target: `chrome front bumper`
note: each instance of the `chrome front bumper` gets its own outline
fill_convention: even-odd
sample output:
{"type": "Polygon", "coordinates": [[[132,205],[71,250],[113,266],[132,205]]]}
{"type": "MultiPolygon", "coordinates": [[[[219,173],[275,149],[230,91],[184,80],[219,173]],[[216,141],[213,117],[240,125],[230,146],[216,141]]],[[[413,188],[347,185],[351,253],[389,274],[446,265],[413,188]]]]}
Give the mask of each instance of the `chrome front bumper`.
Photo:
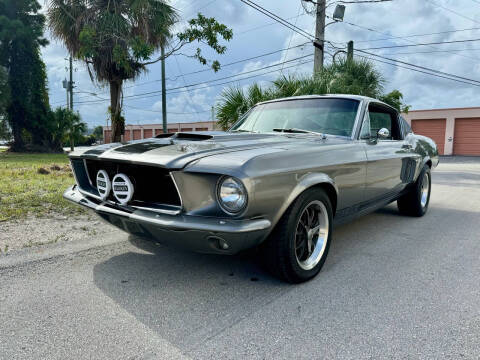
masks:
{"type": "Polygon", "coordinates": [[[196,216],[160,214],[152,211],[137,209],[131,211],[115,205],[90,198],[81,193],[77,186],[72,186],[64,192],[63,197],[72,202],[93,210],[106,221],[123,230],[134,235],[151,239],[158,242],[198,252],[207,253],[233,254],[260,244],[270,234],[271,222],[265,219],[243,220],[222,219],[196,216]]]}

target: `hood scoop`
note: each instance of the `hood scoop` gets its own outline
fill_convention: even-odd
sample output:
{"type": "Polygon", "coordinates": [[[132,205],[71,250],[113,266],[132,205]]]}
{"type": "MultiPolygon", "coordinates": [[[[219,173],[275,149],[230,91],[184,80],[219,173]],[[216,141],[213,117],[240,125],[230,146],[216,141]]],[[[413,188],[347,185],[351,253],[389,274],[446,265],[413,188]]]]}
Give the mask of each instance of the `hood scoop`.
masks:
{"type": "Polygon", "coordinates": [[[161,134],[157,135],[156,138],[168,138],[172,140],[183,140],[196,141],[200,141],[209,140],[213,138],[213,136],[211,135],[196,133],[187,133],[177,132],[179,133],[161,134]]]}

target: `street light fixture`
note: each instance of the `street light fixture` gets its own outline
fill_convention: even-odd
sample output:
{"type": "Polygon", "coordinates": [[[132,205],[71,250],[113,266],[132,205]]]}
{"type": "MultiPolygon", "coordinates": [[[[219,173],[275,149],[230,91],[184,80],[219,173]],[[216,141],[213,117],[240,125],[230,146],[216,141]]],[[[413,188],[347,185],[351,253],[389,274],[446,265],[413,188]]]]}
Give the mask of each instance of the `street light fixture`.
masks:
{"type": "Polygon", "coordinates": [[[343,21],[346,7],[344,6],[346,5],[337,4],[334,11],[333,16],[333,20],[337,22],[339,21],[343,21]]]}

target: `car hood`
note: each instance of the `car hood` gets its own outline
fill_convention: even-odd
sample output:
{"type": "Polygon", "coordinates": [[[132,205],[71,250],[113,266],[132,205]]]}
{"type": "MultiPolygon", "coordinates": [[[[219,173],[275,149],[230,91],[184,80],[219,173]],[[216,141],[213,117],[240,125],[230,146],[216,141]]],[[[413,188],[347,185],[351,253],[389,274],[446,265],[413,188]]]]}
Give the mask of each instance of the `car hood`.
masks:
{"type": "Polygon", "coordinates": [[[79,158],[121,161],[160,166],[173,169],[182,169],[191,162],[210,156],[238,152],[250,151],[252,157],[268,153],[283,151],[301,146],[311,146],[312,141],[331,144],[350,141],[344,138],[328,137],[326,141],[322,136],[306,134],[265,134],[243,133],[211,132],[202,132],[198,133],[178,133],[169,137],[152,138],[124,143],[114,143],[102,145],[85,150],[71,153],[70,158],[79,158]]]}

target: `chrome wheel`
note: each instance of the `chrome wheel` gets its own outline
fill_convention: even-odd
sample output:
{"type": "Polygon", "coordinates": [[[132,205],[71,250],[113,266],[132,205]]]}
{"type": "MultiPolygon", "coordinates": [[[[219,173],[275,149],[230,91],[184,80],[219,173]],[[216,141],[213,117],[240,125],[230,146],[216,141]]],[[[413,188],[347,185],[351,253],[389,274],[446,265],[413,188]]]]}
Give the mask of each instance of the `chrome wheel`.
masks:
{"type": "Polygon", "coordinates": [[[304,209],[297,223],[295,235],[295,253],[298,264],[303,270],[310,270],[318,264],[322,257],[326,249],[329,232],[329,219],[326,207],[321,201],[315,200],[308,204],[304,209]]]}
{"type": "Polygon", "coordinates": [[[423,176],[421,187],[421,196],[420,201],[422,208],[425,208],[428,202],[429,192],[430,184],[430,180],[428,172],[425,172],[423,176]]]}

